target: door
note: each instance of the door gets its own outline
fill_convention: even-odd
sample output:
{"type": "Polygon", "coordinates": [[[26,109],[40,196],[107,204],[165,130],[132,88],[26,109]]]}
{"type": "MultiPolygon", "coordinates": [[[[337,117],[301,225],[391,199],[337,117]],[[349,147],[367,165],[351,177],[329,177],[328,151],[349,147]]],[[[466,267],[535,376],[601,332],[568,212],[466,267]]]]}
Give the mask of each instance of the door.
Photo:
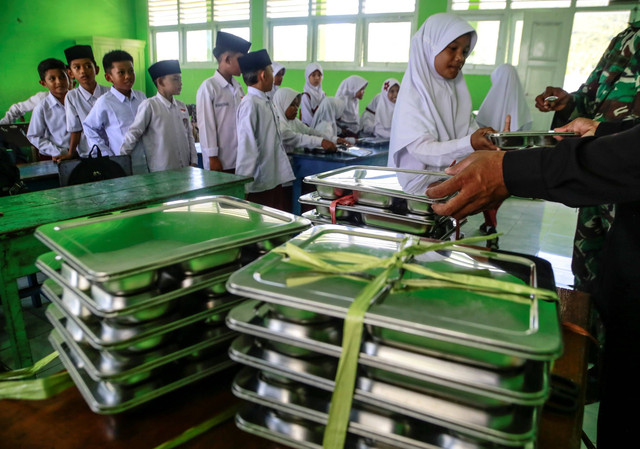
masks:
{"type": "Polygon", "coordinates": [[[542,113],[535,108],[535,99],[547,86],[562,87],[564,80],[572,29],[573,15],[571,11],[556,9],[543,12],[525,12],[520,50],[520,57],[518,65],[518,70],[531,111],[533,121],[532,130],[548,130],[551,124],[553,112],[542,113]]]}

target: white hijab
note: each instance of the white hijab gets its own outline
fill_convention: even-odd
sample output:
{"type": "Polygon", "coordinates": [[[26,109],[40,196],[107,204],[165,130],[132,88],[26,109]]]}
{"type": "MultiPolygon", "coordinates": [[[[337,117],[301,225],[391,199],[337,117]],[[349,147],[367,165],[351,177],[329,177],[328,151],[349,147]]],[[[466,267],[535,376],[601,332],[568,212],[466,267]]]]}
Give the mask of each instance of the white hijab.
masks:
{"type": "Polygon", "coordinates": [[[339,130],[336,121],[341,118],[344,112],[345,106],[344,102],[340,99],[335,97],[326,97],[320,104],[311,122],[310,127],[332,138],[338,135],[339,130]]]}
{"type": "Polygon", "coordinates": [[[368,81],[357,75],[351,75],[341,82],[336,93],[336,97],[341,98],[345,103],[345,109],[342,115],[341,121],[348,123],[355,123],[359,124],[359,120],[360,116],[359,111],[359,101],[355,96],[357,92],[368,85],[368,81]]]}
{"type": "Polygon", "coordinates": [[[393,114],[394,114],[395,104],[389,100],[388,95],[390,89],[395,85],[400,86],[400,84],[398,80],[391,78],[384,81],[375,111],[375,123],[374,128],[376,136],[387,138],[390,136],[392,120],[393,114]]]}
{"type": "Polygon", "coordinates": [[[521,83],[516,70],[511,64],[504,64],[499,66],[492,72],[491,77],[492,85],[479,110],[477,120],[480,127],[491,127],[502,132],[505,121],[507,115],[511,115],[511,131],[530,130],[532,125],[532,119],[525,95],[524,89],[521,83]]]}
{"type": "Polygon", "coordinates": [[[317,107],[326,95],[322,88],[322,82],[317,86],[313,86],[309,81],[309,77],[314,71],[319,70],[323,75],[323,70],[321,65],[315,62],[311,62],[313,63],[308,64],[305,70],[305,83],[303,92],[307,93],[310,97],[310,103],[312,108],[317,107]]]}
{"type": "MultiPolygon", "coordinates": [[[[286,111],[294,100],[301,94],[290,88],[282,87],[276,91],[273,98],[273,102],[276,112],[278,116],[281,130],[290,127],[290,121],[286,117],[286,111]]],[[[292,123],[295,120],[291,120],[292,123]]]]}
{"type": "Polygon", "coordinates": [[[395,107],[391,130],[389,159],[397,164],[396,153],[427,133],[435,137],[440,141],[447,141],[463,137],[470,133],[472,105],[469,92],[461,71],[454,80],[445,79],[437,73],[434,65],[435,57],[453,41],[464,34],[471,33],[470,52],[474,48],[477,38],[476,32],[466,21],[455,15],[446,13],[438,13],[428,18],[412,39],[408,66],[402,81],[402,88],[399,93],[395,107]]]}

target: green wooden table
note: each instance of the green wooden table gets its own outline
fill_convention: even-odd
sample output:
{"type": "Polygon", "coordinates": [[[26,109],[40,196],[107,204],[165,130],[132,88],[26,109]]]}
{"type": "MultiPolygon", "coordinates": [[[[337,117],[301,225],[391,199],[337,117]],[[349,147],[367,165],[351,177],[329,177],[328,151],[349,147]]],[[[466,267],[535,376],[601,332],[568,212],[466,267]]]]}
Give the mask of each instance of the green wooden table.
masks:
{"type": "Polygon", "coordinates": [[[28,366],[33,363],[28,339],[26,332],[18,290],[17,279],[36,272],[35,259],[49,250],[34,235],[34,231],[39,225],[85,216],[125,209],[182,198],[191,198],[203,195],[216,194],[244,198],[244,184],[250,182],[250,178],[190,167],[181,169],[126,177],[86,184],[46,190],[0,198],[0,257],[0,294],[6,325],[5,325],[15,362],[13,368],[28,366]]]}

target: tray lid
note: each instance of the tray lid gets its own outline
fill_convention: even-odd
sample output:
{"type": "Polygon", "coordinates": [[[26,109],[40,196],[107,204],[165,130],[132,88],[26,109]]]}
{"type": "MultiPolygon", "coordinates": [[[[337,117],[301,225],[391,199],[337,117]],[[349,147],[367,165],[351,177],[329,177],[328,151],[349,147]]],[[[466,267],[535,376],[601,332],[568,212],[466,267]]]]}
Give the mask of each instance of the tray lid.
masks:
{"type": "MultiPolygon", "coordinates": [[[[563,348],[556,304],[534,298],[529,301],[514,302],[499,298],[490,293],[474,292],[466,289],[441,287],[413,290],[383,291],[375,298],[364,319],[364,323],[407,333],[540,360],[547,360],[558,356],[563,348]]],[[[300,285],[286,285],[288,280],[314,271],[284,260],[280,254],[272,252],[236,272],[229,279],[227,287],[233,293],[337,317],[344,318],[353,300],[378,271],[365,272],[368,277],[358,279],[346,276],[318,277],[315,281],[300,285]]],[[[415,257],[413,263],[441,272],[473,274],[518,284],[528,284],[533,287],[541,286],[555,291],[552,275],[544,280],[538,273],[548,267],[548,262],[539,259],[454,245],[450,250],[432,251],[415,257]]],[[[312,228],[289,242],[311,253],[318,252],[332,253],[351,252],[387,259],[400,250],[408,238],[426,242],[426,240],[394,233],[339,226],[323,225],[312,228]]],[[[411,278],[415,276],[408,272],[396,272],[394,280],[411,278]]]]}
{"type": "Polygon", "coordinates": [[[398,178],[398,173],[412,174],[424,176],[431,176],[433,180],[425,180],[425,186],[451,177],[443,172],[436,172],[402,169],[389,167],[367,166],[348,166],[318,174],[305,177],[304,182],[316,185],[324,185],[359,191],[371,192],[406,199],[429,203],[441,202],[445,201],[450,197],[442,198],[430,198],[425,195],[412,194],[404,192],[398,178]]]}
{"type": "Polygon", "coordinates": [[[83,218],[43,225],[36,229],[35,234],[43,243],[63,257],[66,262],[92,281],[101,282],[167,266],[197,257],[279,236],[294,234],[310,227],[309,220],[268,207],[226,196],[211,196],[187,200],[174,201],[138,210],[112,213],[104,216],[83,218]]]}

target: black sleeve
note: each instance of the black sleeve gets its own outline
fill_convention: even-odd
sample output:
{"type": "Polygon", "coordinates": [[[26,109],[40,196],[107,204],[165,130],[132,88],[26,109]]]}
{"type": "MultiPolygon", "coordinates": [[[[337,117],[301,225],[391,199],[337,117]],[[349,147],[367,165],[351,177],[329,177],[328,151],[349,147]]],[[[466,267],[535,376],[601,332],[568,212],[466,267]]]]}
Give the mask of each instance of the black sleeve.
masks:
{"type": "Polygon", "coordinates": [[[506,153],[503,162],[503,175],[507,189],[513,195],[524,197],[537,198],[563,203],[572,207],[587,206],[608,203],[619,203],[640,200],[640,124],[628,130],[609,136],[565,139],[553,148],[546,148],[510,151],[506,153]]]}

